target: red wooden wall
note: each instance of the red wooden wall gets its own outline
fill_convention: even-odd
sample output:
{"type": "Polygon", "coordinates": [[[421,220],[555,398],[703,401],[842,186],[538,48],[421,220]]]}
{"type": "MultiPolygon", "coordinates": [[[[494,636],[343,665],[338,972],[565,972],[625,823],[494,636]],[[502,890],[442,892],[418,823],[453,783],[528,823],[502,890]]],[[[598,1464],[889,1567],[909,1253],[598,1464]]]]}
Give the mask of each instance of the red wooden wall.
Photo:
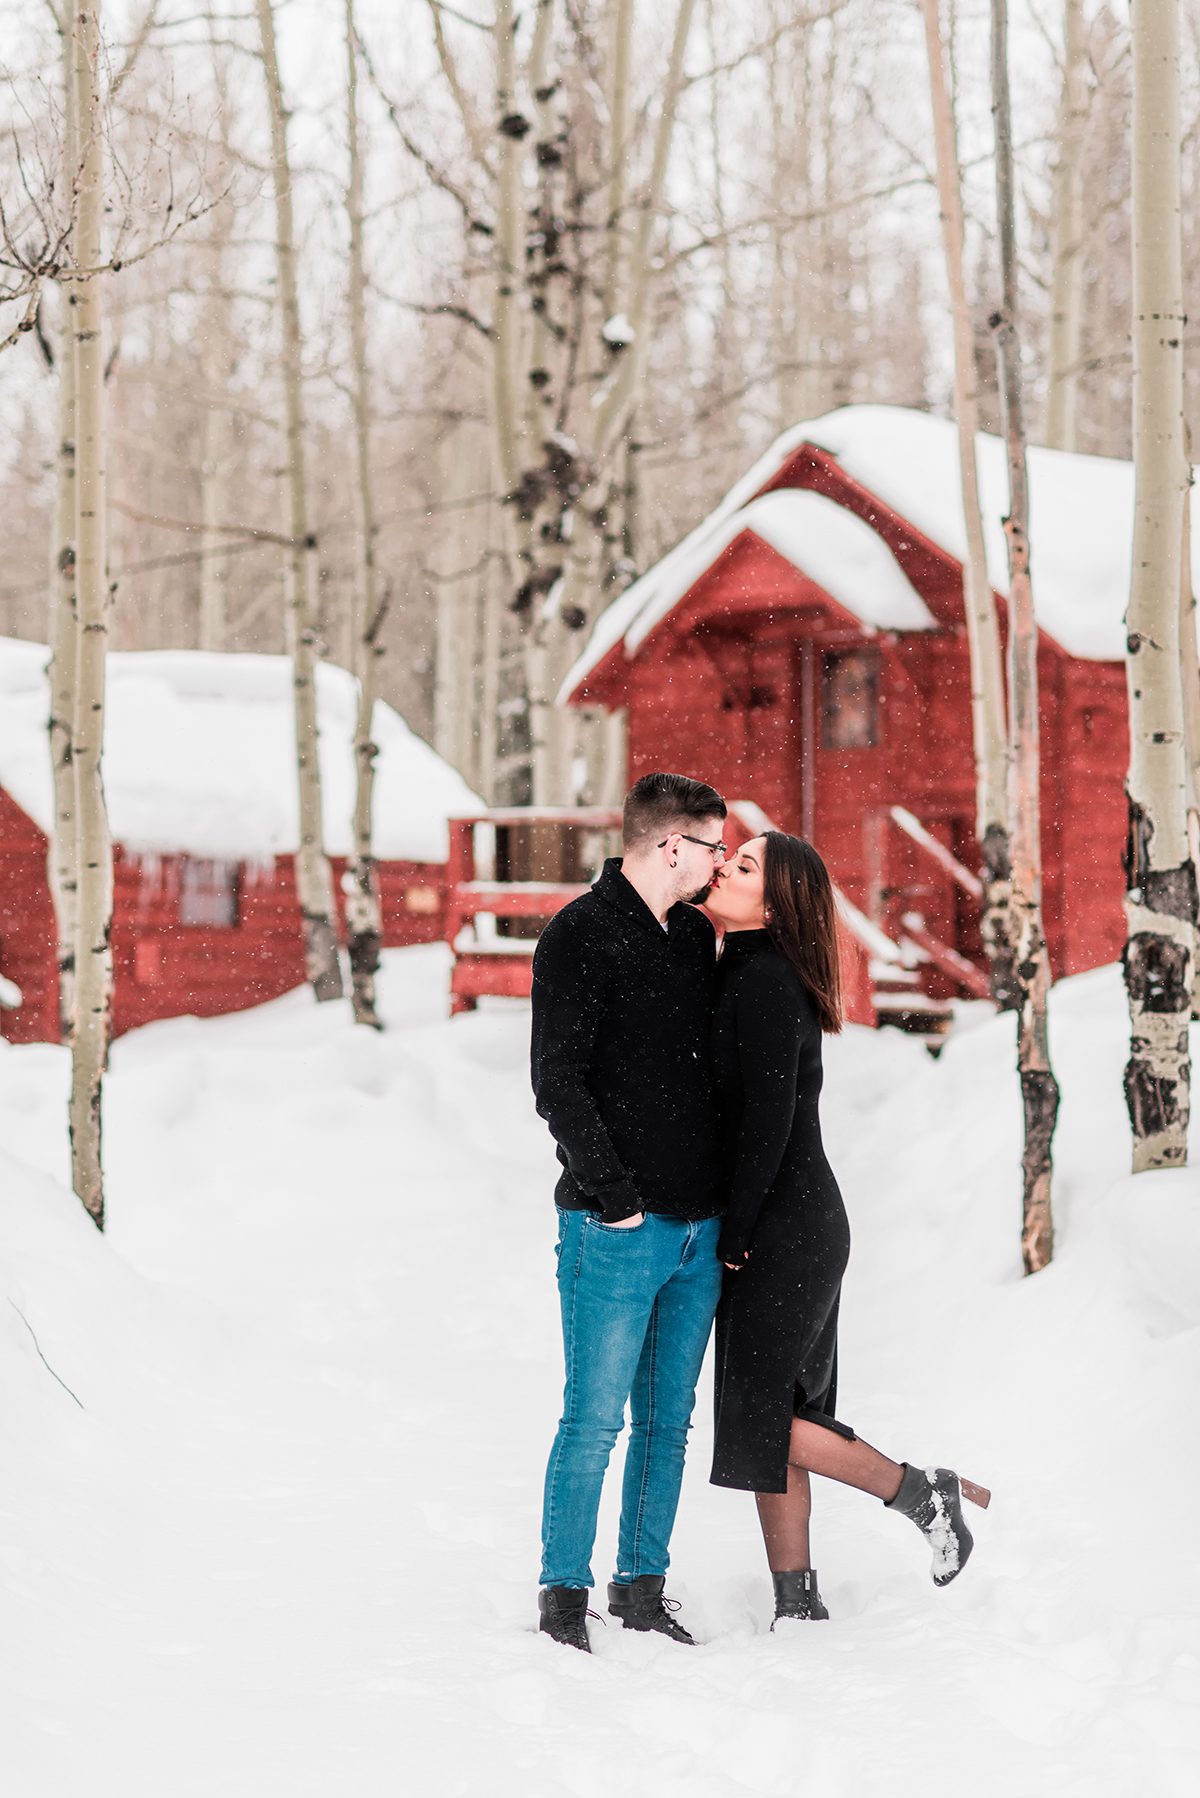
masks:
{"type": "MultiPolygon", "coordinates": [[[[888,807],[905,806],[968,867],[977,867],[968,649],[962,628],[920,633],[870,635],[765,545],[739,540],[647,643],[627,670],[630,778],[666,766],[712,781],[730,799],[753,799],[780,827],[811,835],[848,897],[893,936],[905,909],[921,911],[934,935],[976,960],[980,953],[974,903],[890,822],[888,807]],[[822,659],[826,650],[857,645],[874,649],[880,658],[879,741],[873,749],[837,750],[821,744],[822,659]]],[[[1054,973],[1076,973],[1117,957],[1124,937],[1122,850],[1125,825],[1123,784],[1128,752],[1123,670],[1117,665],[1077,662],[1045,639],[1040,653],[1044,910],[1054,973]]],[[[930,991],[953,993],[953,981],[934,974],[930,991]]]]}
{"type": "MultiPolygon", "coordinates": [[[[239,888],[239,922],[231,928],[184,926],[177,919],[178,857],[160,857],[154,866],[116,850],[114,861],[114,1033],[161,1018],[182,1015],[212,1016],[262,1003],[304,983],[304,957],[292,859],[286,856],[260,872],[243,868],[239,888]]],[[[20,988],[24,1002],[18,1010],[0,1009],[0,1035],[19,1042],[57,1040],[53,910],[45,872],[46,838],[0,789],[0,972],[20,988]]],[[[387,861],[380,868],[385,943],[388,947],[439,941],[443,934],[447,886],[445,865],[387,861]]],[[[343,861],[334,860],[334,879],[340,908],[343,861]]]]}

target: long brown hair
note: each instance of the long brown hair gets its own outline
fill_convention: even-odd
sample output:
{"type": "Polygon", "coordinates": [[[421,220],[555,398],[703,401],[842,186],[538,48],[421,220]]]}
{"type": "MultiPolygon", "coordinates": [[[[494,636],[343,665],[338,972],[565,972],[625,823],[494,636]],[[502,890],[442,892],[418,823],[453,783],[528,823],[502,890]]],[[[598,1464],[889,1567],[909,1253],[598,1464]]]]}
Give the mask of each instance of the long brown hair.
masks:
{"type": "Polygon", "coordinates": [[[836,908],[831,879],[820,855],[807,840],[778,831],[765,832],[764,869],[764,901],[768,929],[775,944],[796,973],[815,1004],[823,1032],[837,1034],[842,1028],[841,976],[836,908]]]}

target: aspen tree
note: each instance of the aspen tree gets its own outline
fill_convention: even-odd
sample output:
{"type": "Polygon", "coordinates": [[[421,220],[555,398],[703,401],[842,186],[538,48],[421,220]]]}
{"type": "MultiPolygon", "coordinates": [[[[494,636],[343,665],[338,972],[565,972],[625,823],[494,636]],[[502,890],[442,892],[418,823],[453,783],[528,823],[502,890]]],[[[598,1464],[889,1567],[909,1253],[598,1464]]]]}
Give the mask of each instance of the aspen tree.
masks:
{"type": "MultiPolygon", "coordinates": [[[[1197,604],[1192,578],[1191,555],[1193,541],[1190,490],[1185,497],[1180,577],[1180,657],[1184,726],[1188,847],[1193,868],[1200,873],[1200,656],[1197,638],[1197,604]]],[[[1191,1019],[1200,1022],[1200,901],[1198,897],[1197,914],[1193,927],[1193,950],[1191,1019]]],[[[1185,431],[1185,450],[1191,479],[1190,439],[1185,431]]]]}
{"type": "Polygon", "coordinates": [[[76,471],[77,635],[72,743],[78,846],[75,1009],[69,1111],[73,1188],[98,1227],[103,1229],[104,1205],[101,1142],[102,1083],[110,1037],[112,982],[111,927],[113,892],[112,854],[102,776],[108,607],[105,511],[105,457],[102,238],[104,195],[104,146],[100,80],[100,20],[96,0],[75,0],[72,23],[75,119],[79,151],[78,196],[74,264],[81,276],[68,289],[72,306],[76,394],[76,471]]]}
{"type": "Polygon", "coordinates": [[[939,0],[922,0],[933,112],[938,197],[954,339],[954,409],[958,429],[959,469],[968,550],[962,580],[969,657],[977,819],[976,832],[983,856],[981,926],[993,997],[1004,1008],[1017,1002],[1011,935],[1011,869],[1008,816],[1006,723],[999,624],[987,565],[976,456],[979,413],[972,317],[966,289],[961,171],[953,101],[943,51],[939,0]]]}
{"type": "MultiPolygon", "coordinates": [[[[612,0],[607,10],[607,123],[603,152],[603,261],[599,284],[602,318],[596,315],[588,269],[571,263],[590,238],[581,218],[564,217],[567,144],[574,141],[576,90],[568,91],[556,63],[557,0],[537,0],[526,54],[518,55],[519,18],[513,0],[497,0],[494,29],[495,119],[492,338],[492,424],[504,505],[507,558],[524,627],[524,663],[534,803],[572,799],[576,716],[555,708],[554,698],[600,582],[605,517],[622,470],[623,448],[649,363],[655,243],[695,0],[679,0],[666,79],[652,132],[649,175],[630,231],[623,215],[632,208],[627,171],[633,110],[629,90],[634,10],[625,0],[612,0]],[[567,423],[580,386],[591,382],[593,342],[606,370],[581,415],[577,442],[567,423]]],[[[584,193],[576,175],[570,188],[570,206],[582,206],[584,193]]]]}
{"type": "MultiPolygon", "coordinates": [[[[530,566],[530,521],[518,515],[518,498],[523,462],[522,419],[518,398],[523,331],[521,298],[524,240],[521,142],[531,128],[517,101],[517,15],[514,0],[496,0],[493,34],[496,148],[494,278],[492,301],[491,414],[501,488],[505,562],[512,579],[530,566]]],[[[540,635],[532,631],[524,659],[530,733],[533,737],[535,707],[545,707],[540,635]]],[[[532,798],[541,799],[534,775],[532,798]]],[[[531,746],[531,765],[537,759],[531,746]]]]}
{"type": "MultiPolygon", "coordinates": [[[[209,245],[210,287],[202,324],[202,357],[204,417],[201,468],[201,532],[199,646],[204,651],[221,652],[228,647],[228,606],[229,564],[219,527],[228,515],[227,500],[231,440],[229,396],[236,360],[226,285],[229,273],[229,250],[236,210],[228,195],[217,203],[209,245]]],[[[227,71],[216,37],[216,19],[210,15],[209,32],[222,146],[229,151],[229,109],[227,71]]]]}
{"type": "MultiPolygon", "coordinates": [[[[498,659],[498,645],[487,644],[487,586],[490,562],[488,509],[476,506],[464,511],[452,544],[440,552],[452,566],[427,565],[435,593],[434,745],[472,786],[481,786],[479,771],[484,752],[483,743],[489,714],[480,697],[485,660],[498,659]]],[[[488,490],[490,437],[469,419],[459,420],[439,438],[435,463],[439,490],[449,502],[488,490]]],[[[491,734],[496,730],[492,694],[491,734]]],[[[489,752],[494,764],[494,744],[489,752]]]]}
{"type": "Polygon", "coordinates": [[[482,578],[480,596],[480,638],[481,646],[479,731],[475,767],[477,788],[491,805],[498,803],[501,660],[503,655],[503,596],[501,578],[503,570],[500,556],[490,537],[494,521],[489,517],[488,555],[482,578]]]}
{"type": "Polygon", "coordinates": [[[287,141],[287,121],[277,55],[273,0],[255,0],[270,117],[276,224],[276,261],[282,331],[286,426],[286,468],[291,542],[286,563],[288,641],[293,668],[294,712],[298,782],[299,846],[295,861],[297,889],[304,926],[308,978],[319,1001],[341,998],[343,989],[338,951],[331,869],[323,847],[323,817],[318,745],[315,638],[317,542],[310,525],[308,509],[302,355],[291,173],[287,141]]]}
{"type": "MultiPolygon", "coordinates": [[[[56,920],[59,1040],[69,1042],[73,1030],[78,881],[75,782],[72,745],[77,643],[76,571],[76,388],[73,308],[65,302],[56,358],[58,431],[55,505],[52,519],[48,688],[50,695],[49,735],[54,794],[54,826],[48,842],[47,869],[56,920]]],[[[69,192],[73,193],[79,177],[79,147],[75,121],[75,25],[69,11],[61,27],[63,63],[63,165],[69,192]]],[[[64,248],[69,257],[73,245],[69,237],[64,248]]],[[[64,302],[67,289],[59,288],[64,302]]]]}
{"type": "Polygon", "coordinates": [[[1060,1094],[1050,1060],[1047,1011],[1050,971],[1042,918],[1038,642],[1031,581],[1026,444],[1020,353],[1018,285],[1011,118],[1007,55],[1007,0],[991,0],[993,110],[995,133],[997,216],[1002,278],[1002,304],[992,321],[997,343],[1004,428],[1008,456],[1009,510],[1004,523],[1009,569],[1008,663],[1009,747],[1008,809],[1012,860],[1012,932],[1018,1001],[1018,1065],[1024,1113],[1022,1252],[1026,1274],[1047,1266],[1054,1252],[1051,1197],[1052,1145],[1060,1094]]]}
{"type": "Polygon", "coordinates": [[[366,322],[361,139],[358,110],[358,57],[353,0],[345,0],[349,172],[346,205],[349,227],[349,307],[358,517],[357,562],[352,605],[353,635],[358,692],[355,743],[356,778],[352,850],[344,880],[354,1021],[379,1029],[383,1026],[376,1009],[375,976],[379,968],[383,926],[379,882],[372,840],[372,804],[375,762],[379,751],[373,737],[381,613],[377,573],[377,544],[371,451],[371,401],[366,322]]]}
{"type": "MultiPolygon", "coordinates": [[[[606,213],[606,263],[603,301],[605,320],[619,312],[624,285],[625,246],[628,228],[626,216],[631,145],[631,69],[635,0],[610,0],[608,11],[608,69],[607,96],[609,119],[608,191],[606,213]]],[[[710,0],[709,25],[713,25],[710,0]]]]}
{"type": "MultiPolygon", "coordinates": [[[[655,289],[655,235],[662,208],[680,98],[684,84],[684,61],[695,15],[697,0],[679,0],[659,109],[652,136],[650,167],[624,272],[620,335],[614,335],[615,319],[604,320],[605,341],[615,353],[613,368],[592,401],[593,418],[586,452],[578,458],[584,482],[570,499],[560,586],[553,588],[556,654],[551,661],[555,692],[575,653],[570,634],[588,620],[590,600],[598,587],[603,543],[593,521],[602,517],[622,471],[622,451],[627,443],[638,400],[644,391],[650,355],[652,306],[655,289]]],[[[549,796],[570,800],[577,796],[570,786],[573,759],[568,749],[545,774],[549,796]]],[[[560,714],[571,731],[579,727],[577,714],[560,714]]],[[[603,744],[603,727],[590,733],[603,744]]]]}
{"type": "Polygon", "coordinates": [[[1083,279],[1083,152],[1087,118],[1086,39],[1083,0],[1063,0],[1063,70],[1051,212],[1052,256],[1045,440],[1048,446],[1074,452],[1078,446],[1078,409],[1082,347],[1083,279]]]}
{"type": "Polygon", "coordinates": [[[1184,317],[1182,271],[1179,22],[1176,0],[1136,0],[1132,13],[1133,372],[1134,532],[1132,578],[1126,624],[1130,727],[1125,974],[1131,1018],[1131,1052],[1124,1076],[1135,1172],[1186,1163],[1191,1071],[1188,1038],[1197,908],[1196,876],[1187,838],[1188,775],[1179,632],[1188,483],[1183,414],[1184,317]]]}
{"type": "Polygon", "coordinates": [[[228,545],[219,528],[228,514],[227,501],[231,437],[228,398],[234,363],[228,303],[224,290],[231,208],[218,207],[217,227],[211,247],[212,287],[204,313],[202,360],[204,414],[200,473],[201,493],[199,648],[220,653],[228,647],[228,607],[229,561],[222,551],[228,545]]]}

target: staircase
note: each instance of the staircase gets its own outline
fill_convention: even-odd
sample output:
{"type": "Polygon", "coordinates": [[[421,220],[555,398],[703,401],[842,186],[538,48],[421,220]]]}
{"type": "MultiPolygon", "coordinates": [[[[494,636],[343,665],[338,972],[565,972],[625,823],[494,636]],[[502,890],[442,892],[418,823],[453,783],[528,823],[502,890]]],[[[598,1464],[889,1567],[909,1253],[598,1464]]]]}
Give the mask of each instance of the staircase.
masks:
{"type": "MultiPolygon", "coordinates": [[[[857,908],[834,883],[834,892],[843,929],[846,1014],[852,1021],[898,1028],[925,1038],[931,1053],[938,1054],[955,1018],[956,999],[936,996],[928,990],[934,968],[954,982],[965,998],[988,1000],[988,980],[982,969],[941,940],[928,928],[921,913],[913,908],[901,914],[899,931],[892,936],[857,908]]],[[[909,812],[895,805],[888,810],[889,821],[977,901],[982,892],[979,881],[909,812]]],[[[754,801],[731,802],[725,835],[732,847],[777,827],[754,801]]]]}

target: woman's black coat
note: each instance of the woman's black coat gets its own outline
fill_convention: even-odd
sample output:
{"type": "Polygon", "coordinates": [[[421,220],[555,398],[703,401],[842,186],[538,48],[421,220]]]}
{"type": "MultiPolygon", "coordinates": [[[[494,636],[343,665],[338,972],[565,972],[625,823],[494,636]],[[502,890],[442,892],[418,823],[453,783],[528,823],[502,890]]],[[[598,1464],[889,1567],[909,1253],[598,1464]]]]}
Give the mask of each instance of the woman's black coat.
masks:
{"type": "Polygon", "coordinates": [[[817,1106],[822,1083],[822,1033],[813,1000],[765,929],[727,935],[719,964],[713,1047],[728,1205],[719,1252],[726,1262],[748,1261],[726,1276],[716,1330],[714,1484],[764,1492],[785,1492],[791,1419],[798,1414],[850,1436],[835,1420],[837,1321],[841,1281],[849,1253],[849,1226],[841,1194],[823,1151],[817,1106]]]}

